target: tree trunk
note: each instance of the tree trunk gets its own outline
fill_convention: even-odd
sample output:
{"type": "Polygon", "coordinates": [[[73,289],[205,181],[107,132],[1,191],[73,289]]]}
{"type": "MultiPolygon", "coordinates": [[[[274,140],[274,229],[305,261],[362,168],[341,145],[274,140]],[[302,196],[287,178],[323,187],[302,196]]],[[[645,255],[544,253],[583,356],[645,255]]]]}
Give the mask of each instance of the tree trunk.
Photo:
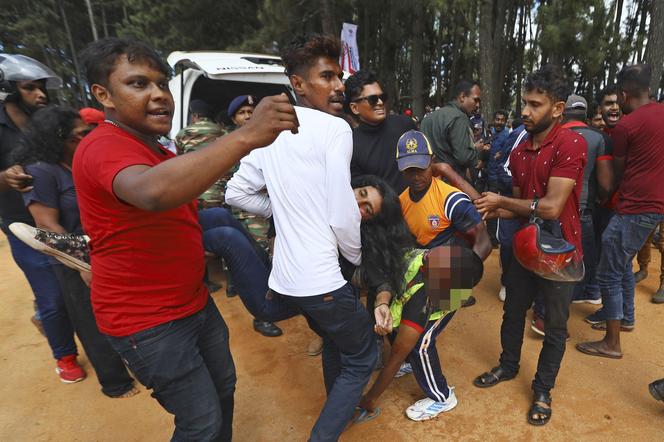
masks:
{"type": "Polygon", "coordinates": [[[615,17],[614,26],[611,43],[609,47],[609,63],[608,84],[614,83],[617,70],[616,58],[620,36],[620,25],[622,17],[623,0],[615,0],[615,17]]]}
{"type": "Polygon", "coordinates": [[[664,70],[664,0],[653,0],[650,21],[650,29],[645,58],[645,62],[649,64],[652,69],[651,90],[651,94],[658,94],[659,88],[662,78],[662,74],[664,70]]]}
{"type": "Polygon", "coordinates": [[[500,59],[501,49],[504,44],[505,12],[506,0],[481,0],[480,5],[480,22],[479,27],[480,57],[480,81],[482,89],[483,102],[482,104],[483,112],[486,116],[492,113],[497,109],[501,88],[500,73],[500,59]]]}
{"type": "Polygon", "coordinates": [[[520,118],[521,114],[521,99],[524,64],[524,56],[526,33],[526,18],[530,10],[530,0],[527,0],[523,2],[521,9],[519,24],[519,36],[517,45],[516,70],[516,85],[515,83],[516,97],[515,109],[516,116],[520,118]]]}
{"type": "Polygon", "coordinates": [[[320,0],[321,7],[322,21],[322,29],[324,34],[331,35],[336,35],[333,22],[332,8],[330,4],[330,0],[320,0]]]}
{"type": "Polygon", "coordinates": [[[79,91],[84,107],[88,106],[87,94],[85,90],[83,79],[80,70],[78,59],[66,13],[61,0],[56,0],[57,7],[59,8],[59,12],[62,18],[65,31],[75,70],[77,83],[79,88],[79,91]]]}
{"type": "Polygon", "coordinates": [[[412,107],[413,114],[419,118],[423,117],[424,111],[423,97],[424,93],[423,87],[424,79],[423,41],[424,37],[424,24],[425,16],[424,5],[422,1],[418,0],[415,5],[414,11],[411,62],[411,85],[412,107]]]}

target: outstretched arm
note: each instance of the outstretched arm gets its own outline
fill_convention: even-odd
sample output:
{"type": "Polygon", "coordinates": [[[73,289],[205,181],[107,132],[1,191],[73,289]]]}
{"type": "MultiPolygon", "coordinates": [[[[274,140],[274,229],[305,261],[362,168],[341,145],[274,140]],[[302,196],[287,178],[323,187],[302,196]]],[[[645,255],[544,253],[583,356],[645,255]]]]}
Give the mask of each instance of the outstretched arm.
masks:
{"type": "Polygon", "coordinates": [[[269,145],[284,130],[296,131],[298,126],[296,113],[285,94],[264,98],[257,107],[251,119],[246,125],[230,134],[220,138],[201,149],[163,162],[156,166],[136,165],[130,166],[120,171],[113,180],[113,190],[116,196],[127,203],[144,210],[153,211],[169,210],[191,201],[211,186],[216,180],[253,149],[269,145]]]}
{"type": "Polygon", "coordinates": [[[370,390],[362,399],[359,406],[367,410],[372,411],[376,408],[376,402],[393,380],[401,365],[406,359],[419,340],[421,333],[413,328],[403,324],[399,329],[395,340],[391,347],[390,357],[384,366],[370,390]]]}

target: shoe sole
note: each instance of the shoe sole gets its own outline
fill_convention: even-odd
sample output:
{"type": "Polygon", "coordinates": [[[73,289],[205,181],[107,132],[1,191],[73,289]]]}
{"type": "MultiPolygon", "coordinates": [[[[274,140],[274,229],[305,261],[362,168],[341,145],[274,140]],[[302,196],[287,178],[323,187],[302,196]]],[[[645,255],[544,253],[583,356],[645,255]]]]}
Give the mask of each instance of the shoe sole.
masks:
{"type": "Polygon", "coordinates": [[[532,324],[531,325],[530,327],[532,331],[539,335],[544,337],[545,336],[545,332],[539,329],[532,324]]]}
{"type": "MultiPolygon", "coordinates": [[[[593,330],[606,331],[606,328],[605,321],[603,321],[592,325],[591,327],[593,330]]],[[[630,332],[634,331],[635,327],[636,326],[625,326],[621,325],[620,330],[620,331],[625,332],[630,332]]]]}
{"type": "Polygon", "coordinates": [[[652,303],[657,304],[664,304],[664,297],[660,298],[653,297],[651,300],[652,303]]]}
{"type": "Polygon", "coordinates": [[[58,250],[50,247],[35,239],[36,229],[33,227],[23,223],[13,223],[9,225],[10,231],[20,240],[35,250],[39,251],[53,257],[63,264],[78,271],[91,271],[91,267],[90,265],[58,250]]]}
{"type": "Polygon", "coordinates": [[[605,322],[605,320],[591,320],[586,317],[584,320],[585,322],[591,325],[594,325],[605,322]]]}
{"type": "Polygon", "coordinates": [[[414,421],[417,422],[421,422],[433,419],[437,417],[441,414],[452,410],[458,405],[458,401],[455,395],[453,403],[447,408],[443,410],[442,410],[434,415],[428,415],[416,419],[408,415],[408,411],[409,409],[406,410],[406,415],[409,419],[414,421]]]}
{"type": "Polygon", "coordinates": [[[79,382],[85,379],[87,377],[85,376],[81,377],[74,380],[68,380],[64,379],[60,376],[60,372],[58,368],[56,368],[55,371],[58,375],[61,382],[68,384],[71,384],[79,382]]]}
{"type": "Polygon", "coordinates": [[[602,304],[602,300],[600,299],[580,299],[578,300],[573,300],[572,303],[575,304],[580,304],[585,303],[593,305],[600,305],[602,304]]]}

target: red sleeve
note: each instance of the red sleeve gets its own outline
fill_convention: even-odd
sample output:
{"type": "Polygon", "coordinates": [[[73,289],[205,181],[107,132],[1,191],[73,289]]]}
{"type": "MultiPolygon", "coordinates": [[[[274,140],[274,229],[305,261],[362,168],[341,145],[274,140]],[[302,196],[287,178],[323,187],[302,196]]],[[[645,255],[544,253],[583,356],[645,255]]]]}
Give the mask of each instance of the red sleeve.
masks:
{"type": "Polygon", "coordinates": [[[122,170],[130,166],[137,165],[146,165],[150,166],[154,164],[149,149],[138,142],[126,137],[108,136],[94,141],[89,147],[86,157],[82,166],[86,174],[99,184],[102,189],[109,193],[114,195],[113,188],[113,182],[117,174],[122,170]]]}
{"type": "Polygon", "coordinates": [[[550,177],[556,177],[567,178],[576,180],[583,174],[583,170],[587,161],[587,144],[583,136],[575,132],[570,131],[560,142],[551,172],[550,177]]]}
{"type": "Polygon", "coordinates": [[[619,122],[614,128],[611,134],[611,136],[613,143],[613,153],[614,157],[625,157],[627,153],[628,141],[628,131],[626,127],[619,122]]]}

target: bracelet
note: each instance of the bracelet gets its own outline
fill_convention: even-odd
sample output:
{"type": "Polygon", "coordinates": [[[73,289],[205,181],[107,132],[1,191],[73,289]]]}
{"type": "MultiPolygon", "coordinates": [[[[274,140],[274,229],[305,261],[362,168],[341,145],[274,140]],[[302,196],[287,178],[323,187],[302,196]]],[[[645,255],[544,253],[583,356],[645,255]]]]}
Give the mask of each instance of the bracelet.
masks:
{"type": "Polygon", "coordinates": [[[389,305],[388,303],[381,303],[377,305],[374,308],[374,310],[383,305],[384,305],[388,306],[389,309],[389,305]]]}

